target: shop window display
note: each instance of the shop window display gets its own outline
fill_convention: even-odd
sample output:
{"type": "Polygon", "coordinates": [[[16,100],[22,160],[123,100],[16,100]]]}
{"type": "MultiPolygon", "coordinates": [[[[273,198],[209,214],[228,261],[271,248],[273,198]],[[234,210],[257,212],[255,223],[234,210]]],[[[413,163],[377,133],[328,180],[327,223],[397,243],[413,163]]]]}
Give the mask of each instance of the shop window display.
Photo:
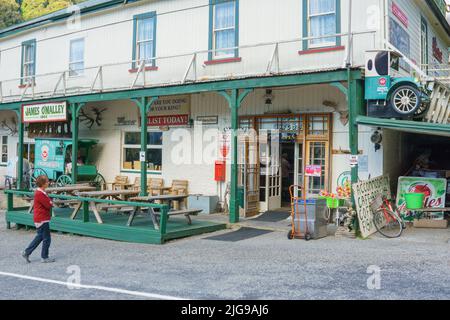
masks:
{"type": "MultiPolygon", "coordinates": [[[[123,142],[122,147],[123,151],[122,156],[122,170],[135,170],[137,171],[141,169],[140,155],[141,147],[141,137],[140,132],[125,132],[123,135],[123,142]]],[[[156,171],[158,172],[162,171],[162,147],[163,143],[162,136],[162,132],[148,132],[147,141],[147,169],[150,171],[156,171]]]]}

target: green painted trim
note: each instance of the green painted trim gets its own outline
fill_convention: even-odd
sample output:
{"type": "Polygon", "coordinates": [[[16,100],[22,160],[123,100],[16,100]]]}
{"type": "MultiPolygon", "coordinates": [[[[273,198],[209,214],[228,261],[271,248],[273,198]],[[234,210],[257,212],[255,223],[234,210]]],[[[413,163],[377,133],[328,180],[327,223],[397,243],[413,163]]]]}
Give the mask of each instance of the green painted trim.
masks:
{"type": "Polygon", "coordinates": [[[239,213],[238,190],[238,141],[237,132],[239,128],[239,109],[244,99],[254,90],[246,88],[240,93],[238,89],[234,89],[229,93],[225,91],[219,91],[217,92],[227,100],[231,113],[231,127],[232,131],[231,152],[232,156],[231,165],[230,200],[230,213],[229,218],[230,223],[238,223],[240,217],[239,213]]]}
{"type": "MultiPolygon", "coordinates": [[[[301,0],[303,1],[302,6],[302,18],[303,16],[302,23],[302,34],[303,38],[307,38],[308,36],[308,1],[310,0],[301,0]]],[[[309,41],[305,40],[303,42],[303,51],[308,50],[308,42],[309,41]]]]}
{"type": "MultiPolygon", "coordinates": [[[[424,23],[425,27],[426,37],[426,41],[425,46],[426,46],[425,50],[426,56],[426,61],[421,61],[421,65],[422,64],[428,65],[429,61],[429,30],[428,23],[426,19],[422,14],[421,17],[420,36],[420,42],[422,39],[422,26],[424,23]]],[[[421,45],[421,58],[422,60],[422,55],[424,48],[422,48],[422,42],[421,45]]],[[[427,69],[428,71],[428,66],[427,69]]]]}
{"type": "Polygon", "coordinates": [[[33,76],[35,76],[36,72],[36,52],[37,50],[36,39],[33,39],[29,40],[22,42],[21,47],[21,71],[20,78],[21,76],[20,85],[24,85],[24,82],[22,78],[24,75],[24,68],[23,70],[24,63],[25,47],[28,46],[33,46],[34,48],[34,50],[33,55],[34,55],[33,60],[34,58],[33,67],[33,76]]]}
{"type": "MultiPolygon", "coordinates": [[[[336,0],[336,34],[340,34],[341,32],[341,0],[336,0]]],[[[341,37],[337,37],[336,40],[336,46],[341,46],[341,41],[342,41],[341,37]]]]}
{"type": "MultiPolygon", "coordinates": [[[[86,222],[81,219],[72,220],[66,217],[52,217],[50,224],[51,231],[70,233],[97,238],[134,243],[149,244],[162,244],[169,240],[189,237],[226,229],[227,225],[225,223],[194,220],[191,226],[187,225],[184,218],[172,218],[167,221],[166,229],[164,235],[159,231],[152,228],[151,223],[147,228],[121,225],[104,223],[99,225],[95,220],[86,222]]],[[[14,223],[23,226],[34,228],[33,216],[25,211],[6,211],[6,219],[7,225],[14,223]]],[[[123,217],[125,223],[127,217],[123,217]]]]}
{"type": "MultiPolygon", "coordinates": [[[[18,123],[18,145],[17,154],[20,155],[20,159],[22,159],[24,152],[24,127],[25,127],[22,121],[22,114],[21,109],[15,110],[15,111],[17,115],[18,123]]],[[[21,188],[23,180],[23,161],[18,161],[18,169],[17,186],[15,186],[19,189],[21,188]]],[[[27,188],[30,186],[24,186],[27,188]]]]}
{"type": "Polygon", "coordinates": [[[342,82],[334,82],[329,84],[334,87],[335,87],[341,91],[346,97],[347,99],[348,97],[348,88],[344,86],[342,82]]]}
{"type": "MultiPolygon", "coordinates": [[[[214,48],[213,39],[214,17],[214,6],[221,3],[228,2],[235,2],[235,46],[238,47],[239,45],[239,20],[240,22],[239,13],[239,0],[209,0],[209,21],[208,44],[208,50],[213,50],[214,48]]],[[[208,60],[211,61],[213,60],[213,51],[208,51],[208,60]]],[[[239,57],[239,49],[236,49],[235,52],[234,57],[237,58],[239,57]]]]}
{"type": "Polygon", "coordinates": [[[139,110],[141,119],[141,129],[140,133],[141,139],[141,143],[140,152],[145,152],[145,159],[143,165],[141,161],[140,177],[141,176],[140,182],[141,184],[141,196],[145,196],[148,194],[147,189],[147,174],[146,165],[148,161],[147,155],[148,137],[148,132],[147,115],[152,106],[158,99],[158,97],[143,97],[139,99],[130,99],[138,106],[139,110]]]}
{"type": "Polygon", "coordinates": [[[5,164],[1,163],[0,166],[1,167],[7,167],[7,164],[5,164]]]}
{"type": "MultiPolygon", "coordinates": [[[[235,46],[238,47],[239,45],[239,37],[240,15],[239,8],[240,8],[239,4],[239,0],[235,0],[235,46]]],[[[235,52],[235,58],[239,57],[239,49],[236,49],[235,52]]]]}
{"type": "Polygon", "coordinates": [[[434,135],[450,137],[450,126],[447,124],[441,124],[422,122],[402,120],[398,120],[386,119],[374,118],[361,115],[356,117],[356,123],[360,125],[378,127],[389,129],[415,133],[434,135]]]}
{"type": "MultiPolygon", "coordinates": [[[[212,33],[213,28],[214,20],[213,22],[214,16],[214,0],[209,0],[209,16],[208,43],[208,50],[212,50],[213,48],[213,31],[212,33]]],[[[212,51],[208,52],[208,60],[211,61],[213,56],[212,51]]]]}
{"type": "MultiPolygon", "coordinates": [[[[351,154],[358,156],[359,154],[359,129],[358,125],[356,121],[357,116],[361,115],[364,111],[364,86],[363,81],[353,79],[350,70],[348,72],[348,95],[349,123],[349,143],[351,154]]],[[[357,183],[358,181],[358,173],[359,169],[357,164],[356,166],[351,168],[351,180],[352,184],[357,183]]],[[[352,204],[355,205],[354,197],[352,192],[352,204]]]]}
{"type": "MultiPolygon", "coordinates": [[[[308,22],[309,12],[308,0],[303,0],[302,9],[302,28],[303,32],[302,33],[304,38],[310,37],[309,36],[309,26],[308,22]]],[[[342,29],[341,24],[341,16],[342,12],[341,8],[341,0],[336,0],[335,9],[336,7],[336,29],[335,33],[340,34],[342,29]]],[[[309,41],[305,40],[303,42],[303,51],[305,51],[309,49],[309,41]]],[[[336,44],[332,45],[337,47],[341,46],[342,41],[341,37],[336,37],[336,44]]]]}
{"type": "MultiPolygon", "coordinates": [[[[70,105],[72,119],[71,123],[72,135],[72,164],[75,164],[78,162],[78,156],[79,134],[79,113],[86,103],[75,103],[70,105]]],[[[76,184],[78,177],[78,165],[72,165],[72,174],[71,176],[72,180],[72,184],[76,184]]]]}
{"type": "MultiPolygon", "coordinates": [[[[129,90],[63,97],[68,103],[109,101],[116,100],[126,100],[152,96],[165,96],[219,91],[226,90],[251,88],[255,89],[260,88],[320,84],[334,82],[347,81],[347,70],[341,70],[292,75],[274,76],[233,80],[215,81],[204,83],[196,83],[192,84],[129,90]]],[[[20,110],[21,106],[24,102],[15,102],[0,104],[0,110],[20,110]]],[[[61,97],[49,99],[27,100],[26,103],[53,102],[61,101],[61,97]]],[[[362,72],[359,68],[351,71],[353,80],[362,79],[362,72]]]]}
{"type": "MultiPolygon", "coordinates": [[[[133,16],[133,33],[132,40],[133,38],[132,49],[132,58],[133,62],[131,68],[134,69],[138,68],[135,61],[136,59],[136,50],[137,44],[136,46],[137,36],[137,26],[138,20],[143,19],[152,18],[153,20],[153,54],[152,58],[156,57],[156,36],[157,18],[156,11],[151,11],[153,12],[142,13],[144,14],[138,14],[133,16]]],[[[154,67],[156,66],[156,61],[152,59],[152,63],[151,66],[154,67]]]]}

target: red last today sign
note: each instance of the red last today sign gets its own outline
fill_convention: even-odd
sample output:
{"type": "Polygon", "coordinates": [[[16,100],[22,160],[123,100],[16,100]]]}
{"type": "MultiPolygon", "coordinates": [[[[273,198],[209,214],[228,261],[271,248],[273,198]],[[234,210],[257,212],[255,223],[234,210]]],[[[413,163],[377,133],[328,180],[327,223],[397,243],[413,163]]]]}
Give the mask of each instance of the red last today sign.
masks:
{"type": "Polygon", "coordinates": [[[147,122],[148,126],[174,126],[187,125],[189,122],[189,115],[185,114],[181,114],[183,115],[173,115],[153,116],[149,116],[147,122]]]}

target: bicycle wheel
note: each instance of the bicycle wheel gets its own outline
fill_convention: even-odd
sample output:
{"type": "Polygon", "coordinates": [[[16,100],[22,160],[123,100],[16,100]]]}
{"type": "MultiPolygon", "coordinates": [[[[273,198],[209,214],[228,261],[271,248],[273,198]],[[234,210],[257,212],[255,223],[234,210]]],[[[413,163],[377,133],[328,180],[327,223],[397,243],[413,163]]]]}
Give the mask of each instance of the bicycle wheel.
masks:
{"type": "Polygon", "coordinates": [[[399,217],[394,212],[384,209],[376,211],[373,215],[373,221],[376,228],[379,233],[388,238],[396,238],[400,237],[403,231],[403,223],[399,217]]]}

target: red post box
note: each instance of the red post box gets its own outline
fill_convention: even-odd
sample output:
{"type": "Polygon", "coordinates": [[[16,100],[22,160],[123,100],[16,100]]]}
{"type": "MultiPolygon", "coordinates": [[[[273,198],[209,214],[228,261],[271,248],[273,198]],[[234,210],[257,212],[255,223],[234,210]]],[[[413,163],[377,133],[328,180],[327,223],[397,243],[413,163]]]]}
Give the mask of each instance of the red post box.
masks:
{"type": "Polygon", "coordinates": [[[226,162],[224,161],[216,161],[215,164],[215,181],[220,182],[224,182],[226,179],[226,162]]]}

